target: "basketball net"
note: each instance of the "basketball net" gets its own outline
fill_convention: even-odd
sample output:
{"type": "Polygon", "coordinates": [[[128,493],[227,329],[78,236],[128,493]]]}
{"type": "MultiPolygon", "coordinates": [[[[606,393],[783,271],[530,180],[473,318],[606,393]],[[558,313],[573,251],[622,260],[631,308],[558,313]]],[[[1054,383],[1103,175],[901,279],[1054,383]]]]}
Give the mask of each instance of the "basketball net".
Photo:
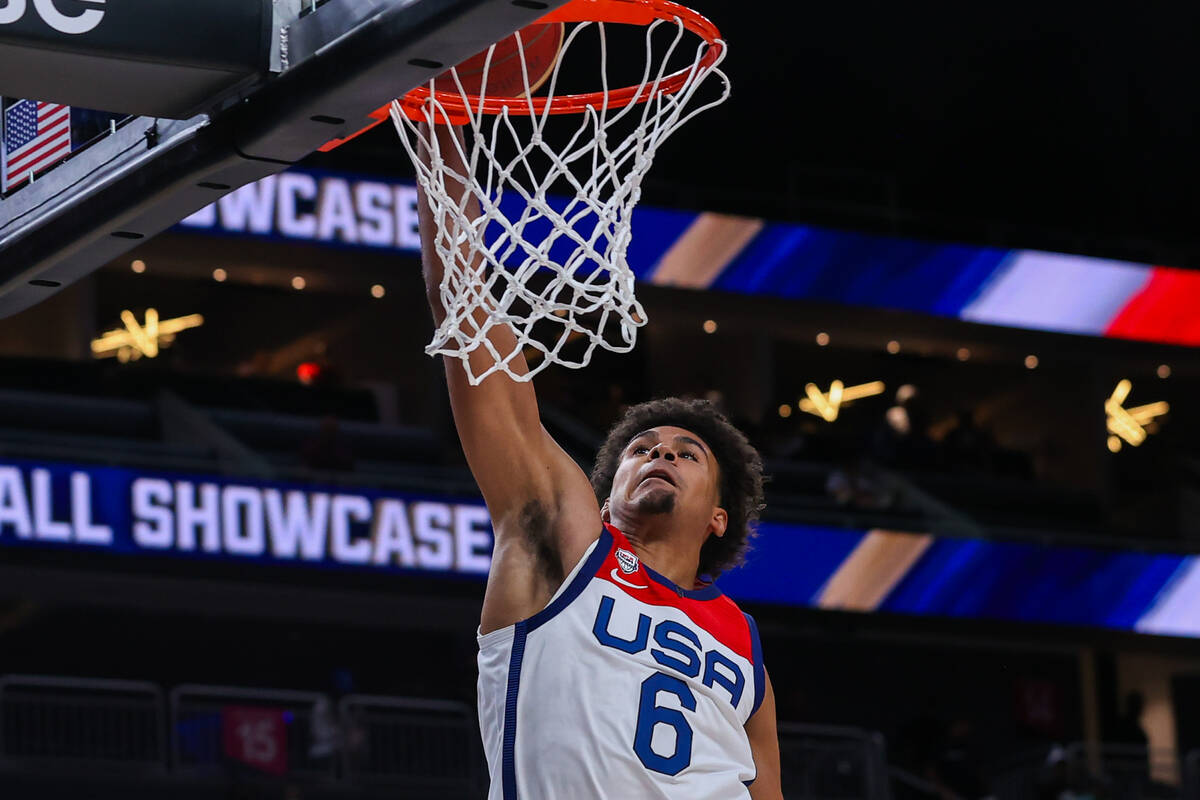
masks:
{"type": "MultiPolygon", "coordinates": [[[[655,19],[645,29],[645,67],[632,99],[609,85],[606,22],[582,22],[568,26],[560,54],[546,85],[549,95],[533,96],[523,48],[517,38],[525,95],[489,112],[484,103],[495,98],[467,94],[456,70],[450,71],[459,97],[453,102],[431,82],[422,103],[394,101],[390,112],[437,222],[436,253],[445,267],[438,293],[447,314],[425,350],[429,354],[460,359],[473,386],[497,371],[524,382],[553,363],[579,369],[588,363],[597,346],[618,353],[630,352],[646,316],[634,293],[635,276],[627,261],[633,210],[640,198],[642,182],[660,145],[692,117],[725,101],[730,83],[719,67],[725,56],[724,42],[699,44],[692,66],[668,75],[666,66],[677,53],[686,58],[693,37],[678,16],[673,22],[655,19]],[[599,36],[602,91],[590,97],[585,107],[565,110],[554,101],[560,70],[582,33],[594,27],[599,36]],[[545,134],[551,117],[577,113],[578,126],[549,142],[545,134]],[[510,352],[501,352],[488,337],[494,326],[509,326],[517,340],[510,352]],[[451,169],[438,143],[452,139],[468,175],[451,169]],[[461,138],[431,136],[432,127],[447,120],[465,127],[461,138]],[[713,99],[696,98],[697,91],[714,74],[720,83],[713,99]],[[574,190],[570,197],[547,196],[554,184],[574,190]],[[582,352],[565,353],[568,344],[582,340],[582,352]],[[471,198],[478,202],[482,214],[470,216],[471,198]],[[490,358],[470,360],[482,348],[490,358]],[[426,165],[418,154],[423,148],[430,155],[426,165]],[[516,366],[525,352],[527,368],[516,366]]],[[[486,87],[494,46],[487,52],[482,85],[486,87]]]]}

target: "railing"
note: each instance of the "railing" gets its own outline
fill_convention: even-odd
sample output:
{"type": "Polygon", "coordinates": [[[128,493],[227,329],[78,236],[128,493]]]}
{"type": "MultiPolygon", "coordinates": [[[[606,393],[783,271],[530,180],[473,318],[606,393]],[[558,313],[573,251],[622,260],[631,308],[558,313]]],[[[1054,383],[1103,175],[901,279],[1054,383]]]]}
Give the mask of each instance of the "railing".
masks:
{"type": "Polygon", "coordinates": [[[955,793],[944,786],[920,777],[902,768],[889,766],[888,771],[891,789],[896,797],[908,800],[968,800],[955,793]]]}
{"type": "Polygon", "coordinates": [[[779,724],[779,732],[783,794],[790,800],[890,800],[890,793],[884,740],[879,734],[854,728],[792,724],[779,724]]]}
{"type": "Polygon", "coordinates": [[[1200,751],[1195,751],[1181,762],[1174,750],[1115,744],[1072,743],[1029,753],[1023,757],[1011,760],[1005,768],[997,770],[992,783],[993,796],[1000,800],[1022,800],[1042,794],[1056,796],[1067,791],[1082,795],[1090,794],[1112,800],[1148,800],[1159,798],[1180,798],[1184,800],[1200,800],[1200,751]]]}
{"type": "Polygon", "coordinates": [[[474,715],[468,706],[458,703],[360,695],[349,695],[339,703],[342,732],[344,775],[358,784],[385,784],[396,789],[428,793],[432,796],[451,798],[477,796],[486,791],[487,779],[474,715]]]}
{"type": "Polygon", "coordinates": [[[166,771],[166,753],[163,696],[157,685],[142,682],[23,676],[0,677],[0,766],[69,768],[73,766],[92,771],[119,772],[125,774],[160,774],[166,771]]]}
{"type": "Polygon", "coordinates": [[[146,777],[159,778],[158,789],[180,779],[197,784],[269,784],[277,780],[340,791],[367,790],[394,796],[464,800],[486,795],[487,775],[473,710],[461,703],[359,695],[345,696],[336,706],[326,694],[204,685],[180,685],[166,696],[156,685],[138,682],[17,676],[0,677],[0,772],[62,780],[120,779],[137,788],[146,777]]]}

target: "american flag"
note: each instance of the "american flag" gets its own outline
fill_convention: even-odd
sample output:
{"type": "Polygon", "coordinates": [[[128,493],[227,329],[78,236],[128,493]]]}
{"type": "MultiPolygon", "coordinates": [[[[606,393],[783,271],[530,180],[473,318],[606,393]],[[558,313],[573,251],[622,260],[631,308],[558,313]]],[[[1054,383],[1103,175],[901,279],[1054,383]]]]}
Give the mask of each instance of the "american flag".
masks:
{"type": "Polygon", "coordinates": [[[67,156],[71,149],[70,106],[31,100],[20,100],[4,111],[3,141],[4,145],[3,184],[6,191],[28,179],[30,174],[40,172],[67,156]]]}

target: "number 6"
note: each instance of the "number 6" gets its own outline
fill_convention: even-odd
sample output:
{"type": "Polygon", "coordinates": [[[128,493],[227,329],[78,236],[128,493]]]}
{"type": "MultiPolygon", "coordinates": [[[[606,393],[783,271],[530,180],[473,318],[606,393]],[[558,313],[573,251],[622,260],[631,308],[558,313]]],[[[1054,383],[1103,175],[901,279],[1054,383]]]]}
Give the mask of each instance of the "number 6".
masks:
{"type": "Polygon", "coordinates": [[[683,680],[657,671],[642,683],[633,750],[646,768],[664,774],[674,776],[690,765],[692,752],[693,731],[682,711],[657,705],[658,692],[667,692],[676,696],[684,709],[691,711],[696,710],[696,700],[691,690],[683,680]],[[665,724],[675,730],[675,750],[670,756],[663,756],[655,752],[651,747],[655,725],[665,724]]]}

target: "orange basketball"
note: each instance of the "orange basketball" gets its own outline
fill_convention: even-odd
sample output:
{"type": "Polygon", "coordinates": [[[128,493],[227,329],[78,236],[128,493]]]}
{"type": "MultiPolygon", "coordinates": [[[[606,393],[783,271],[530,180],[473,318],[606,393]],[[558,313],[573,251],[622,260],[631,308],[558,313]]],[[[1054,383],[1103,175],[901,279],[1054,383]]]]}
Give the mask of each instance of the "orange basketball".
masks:
{"type": "MultiPolygon", "coordinates": [[[[520,59],[523,53],[528,73],[530,90],[536,90],[548,79],[557,61],[564,38],[564,23],[534,23],[495,44],[488,72],[486,91],[488,97],[523,97],[527,92],[520,59]],[[517,40],[520,35],[520,48],[517,40]]],[[[470,95],[480,95],[483,88],[483,73],[488,51],[484,50],[459,64],[456,69],[464,90],[470,95]]],[[[440,91],[458,92],[457,86],[449,71],[435,79],[435,88],[440,91]]]]}

